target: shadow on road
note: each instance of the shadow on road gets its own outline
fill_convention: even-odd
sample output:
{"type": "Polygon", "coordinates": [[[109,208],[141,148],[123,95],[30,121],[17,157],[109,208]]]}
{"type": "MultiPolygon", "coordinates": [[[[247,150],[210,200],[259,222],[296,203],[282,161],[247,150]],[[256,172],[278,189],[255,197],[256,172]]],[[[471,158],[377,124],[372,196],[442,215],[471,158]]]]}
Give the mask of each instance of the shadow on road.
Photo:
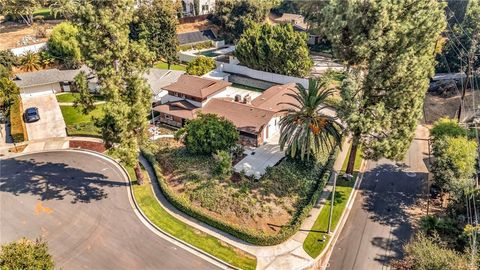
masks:
{"type": "Polygon", "coordinates": [[[391,259],[400,259],[403,255],[403,245],[410,240],[412,232],[412,226],[407,209],[413,207],[421,196],[422,184],[427,177],[427,173],[410,172],[406,171],[408,167],[400,167],[389,164],[383,164],[366,173],[365,177],[371,179],[370,181],[365,181],[360,188],[364,198],[363,209],[369,213],[371,220],[382,225],[388,226],[391,230],[388,238],[384,237],[372,237],[371,244],[384,250],[384,254],[377,254],[375,260],[387,265],[391,259]]]}
{"type": "Polygon", "coordinates": [[[103,187],[114,187],[128,185],[124,182],[120,182],[108,180],[104,174],[88,172],[76,168],[70,167],[66,164],[62,163],[51,163],[37,162],[32,159],[26,160],[13,158],[0,161],[0,192],[7,192],[12,193],[17,196],[21,194],[31,194],[37,196],[42,200],[62,200],[66,198],[71,198],[71,203],[86,203],[107,198],[108,194],[104,191],[103,187]]]}

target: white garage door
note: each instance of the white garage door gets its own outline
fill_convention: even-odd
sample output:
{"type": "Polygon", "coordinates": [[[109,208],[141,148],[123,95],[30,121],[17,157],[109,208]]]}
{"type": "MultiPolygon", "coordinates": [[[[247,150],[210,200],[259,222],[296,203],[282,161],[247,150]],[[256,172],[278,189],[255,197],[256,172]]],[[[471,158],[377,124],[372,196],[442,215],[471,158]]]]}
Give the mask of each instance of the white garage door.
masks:
{"type": "Polygon", "coordinates": [[[42,139],[54,137],[63,137],[67,136],[65,123],[59,106],[55,96],[52,92],[48,93],[42,93],[44,94],[36,93],[30,96],[22,95],[23,110],[25,110],[30,107],[37,107],[40,115],[40,120],[33,123],[26,123],[27,132],[29,140],[42,139]]]}

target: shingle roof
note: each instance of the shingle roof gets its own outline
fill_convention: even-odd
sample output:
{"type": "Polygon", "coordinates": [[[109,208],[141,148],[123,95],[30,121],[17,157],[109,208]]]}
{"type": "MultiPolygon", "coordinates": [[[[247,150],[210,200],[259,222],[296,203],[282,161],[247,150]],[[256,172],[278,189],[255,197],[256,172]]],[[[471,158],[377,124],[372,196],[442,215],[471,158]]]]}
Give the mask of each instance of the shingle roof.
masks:
{"type": "Polygon", "coordinates": [[[73,81],[75,76],[84,70],[88,74],[90,73],[90,69],[83,65],[80,69],[70,70],[62,70],[54,69],[42,70],[33,72],[17,73],[13,81],[21,88],[57,83],[65,81],[73,81]]]}
{"type": "Polygon", "coordinates": [[[154,107],[153,110],[158,112],[165,113],[182,118],[192,120],[195,116],[195,111],[196,107],[190,103],[184,100],[179,100],[181,101],[176,101],[167,103],[154,107]]]}
{"type": "Polygon", "coordinates": [[[203,108],[199,108],[198,110],[204,113],[213,113],[222,116],[231,121],[238,129],[246,132],[255,134],[260,132],[276,113],[277,112],[257,108],[249,105],[227,100],[214,98],[209,101],[203,108]]]}
{"type": "Polygon", "coordinates": [[[177,34],[178,40],[179,40],[179,44],[182,45],[196,43],[210,40],[213,41],[217,38],[216,37],[212,30],[208,29],[206,30],[196,31],[177,34]]]}
{"type": "Polygon", "coordinates": [[[185,73],[184,71],[170,70],[151,68],[148,73],[145,74],[144,77],[147,81],[154,95],[155,95],[159,94],[162,90],[162,88],[175,82],[177,82],[181,75],[185,73]]]}
{"type": "Polygon", "coordinates": [[[277,112],[283,109],[289,108],[290,106],[283,104],[287,102],[295,104],[299,103],[293,98],[285,94],[291,93],[291,94],[296,92],[296,83],[289,83],[289,84],[273,86],[264,91],[261,95],[256,98],[252,100],[252,105],[258,108],[269,110],[277,112]]]}
{"type": "Polygon", "coordinates": [[[232,83],[221,80],[215,80],[189,75],[184,74],[179,77],[178,81],[167,86],[163,87],[163,89],[203,99],[217,92],[226,88],[226,87],[231,85],[232,83]]]}

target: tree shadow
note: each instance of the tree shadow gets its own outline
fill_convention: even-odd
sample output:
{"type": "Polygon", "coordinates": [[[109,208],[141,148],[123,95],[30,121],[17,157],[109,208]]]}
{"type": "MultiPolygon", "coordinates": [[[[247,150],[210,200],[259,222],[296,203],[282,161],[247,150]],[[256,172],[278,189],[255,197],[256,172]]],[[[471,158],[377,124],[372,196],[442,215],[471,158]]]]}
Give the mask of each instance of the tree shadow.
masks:
{"type": "Polygon", "coordinates": [[[390,227],[390,236],[386,238],[382,236],[374,237],[370,240],[372,245],[380,248],[385,251],[383,254],[377,254],[375,260],[387,265],[391,259],[397,259],[403,257],[403,246],[410,238],[412,234],[412,225],[407,210],[416,205],[417,201],[422,195],[422,186],[427,176],[427,173],[409,172],[407,167],[403,166],[398,167],[390,164],[383,164],[366,173],[360,189],[364,199],[362,207],[369,213],[369,218],[376,223],[390,227]]]}
{"type": "Polygon", "coordinates": [[[33,159],[24,160],[24,159],[13,158],[0,161],[0,192],[7,192],[19,196],[23,194],[28,194],[37,196],[42,200],[58,200],[71,199],[71,203],[89,203],[96,200],[106,199],[108,194],[103,187],[111,187],[126,186],[128,183],[109,180],[105,175],[98,173],[88,172],[75,168],[71,167],[67,164],[63,163],[37,162],[33,159]]]}

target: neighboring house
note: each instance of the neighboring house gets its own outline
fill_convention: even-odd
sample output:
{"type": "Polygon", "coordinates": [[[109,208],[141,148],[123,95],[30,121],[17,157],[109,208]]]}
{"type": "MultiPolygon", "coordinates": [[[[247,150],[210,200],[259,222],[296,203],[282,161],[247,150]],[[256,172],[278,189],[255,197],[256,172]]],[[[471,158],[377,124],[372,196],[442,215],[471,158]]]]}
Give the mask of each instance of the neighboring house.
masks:
{"type": "Polygon", "coordinates": [[[157,103],[161,101],[161,98],[168,94],[167,92],[162,90],[162,88],[175,82],[179,79],[181,75],[185,73],[184,71],[170,70],[151,68],[148,73],[144,76],[150,86],[152,93],[152,103],[157,103]]]}
{"type": "Polygon", "coordinates": [[[167,93],[162,99],[162,104],[153,109],[160,113],[159,121],[166,124],[177,127],[183,127],[187,120],[194,119],[198,113],[211,113],[222,116],[231,121],[237,128],[240,134],[240,138],[243,144],[254,146],[258,146],[270,140],[279,130],[279,122],[282,114],[281,110],[288,107],[281,102],[296,102],[293,98],[285,94],[296,88],[294,83],[290,84],[274,86],[268,89],[252,100],[249,95],[241,96],[236,96],[232,99],[221,95],[232,83],[221,80],[215,80],[188,75],[182,75],[177,82],[163,88],[167,93]]]}
{"type": "Polygon", "coordinates": [[[182,12],[184,16],[193,16],[204,15],[212,13],[214,10],[215,4],[215,0],[183,0],[181,1],[182,7],[182,12]],[[199,7],[196,10],[195,6],[198,2],[199,7]]]}
{"type": "MultiPolygon", "coordinates": [[[[19,73],[14,76],[13,80],[20,89],[21,94],[30,96],[38,94],[49,93],[54,93],[66,91],[70,91],[73,82],[76,75],[84,70],[87,74],[91,74],[86,66],[82,66],[80,69],[72,70],[65,70],[51,69],[32,72],[19,73]]],[[[88,81],[91,91],[96,91],[97,87],[96,77],[90,76],[88,81]]]]}
{"type": "Polygon", "coordinates": [[[308,33],[308,25],[305,21],[304,16],[303,16],[299,14],[283,13],[282,16],[274,19],[274,22],[279,23],[289,23],[293,25],[294,30],[301,32],[306,32],[310,38],[307,40],[307,44],[312,45],[317,44],[321,41],[321,37],[319,35],[315,35],[310,33],[308,33]]]}

